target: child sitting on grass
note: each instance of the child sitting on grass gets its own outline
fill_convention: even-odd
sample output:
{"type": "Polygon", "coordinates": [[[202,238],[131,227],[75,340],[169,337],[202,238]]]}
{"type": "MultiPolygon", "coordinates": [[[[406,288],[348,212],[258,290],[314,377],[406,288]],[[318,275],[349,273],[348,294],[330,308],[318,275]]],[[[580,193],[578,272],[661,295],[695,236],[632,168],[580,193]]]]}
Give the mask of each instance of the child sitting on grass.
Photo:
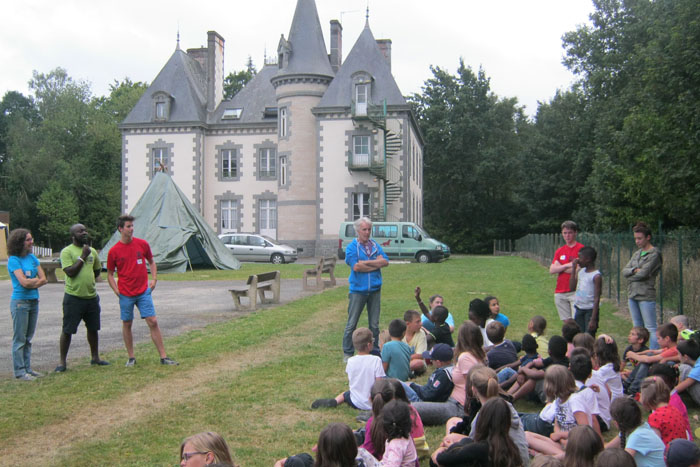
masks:
{"type": "Polygon", "coordinates": [[[677,343],[678,332],[676,326],[670,323],[666,323],[658,327],[656,334],[657,342],[660,348],[656,350],[652,350],[637,353],[633,352],[628,352],[626,357],[639,363],[634,379],[629,381],[629,385],[626,392],[633,395],[639,391],[641,383],[648,374],[649,366],[654,363],[679,362],[680,358],[677,348],[677,343]]]}
{"type": "Polygon", "coordinates": [[[613,338],[602,333],[594,343],[594,367],[599,367],[594,372],[595,378],[604,383],[610,395],[610,401],[623,396],[623,388],[620,373],[620,359],[617,344],[613,338]]]}
{"type": "Polygon", "coordinates": [[[695,403],[700,405],[700,345],[694,337],[680,342],[677,347],[681,356],[680,375],[680,382],[674,389],[680,393],[687,391],[690,395],[695,403]]]}
{"type": "Polygon", "coordinates": [[[690,339],[694,331],[689,328],[689,321],[687,315],[674,315],[669,321],[677,327],[679,334],[678,341],[690,339]]]}
{"type": "Polygon", "coordinates": [[[540,356],[537,352],[537,340],[529,334],[525,334],[521,342],[521,350],[526,353],[518,360],[508,365],[500,371],[498,373],[501,389],[508,390],[516,380],[518,375],[517,371],[519,367],[523,367],[532,361],[536,360],[540,356]]]}
{"type": "Polygon", "coordinates": [[[587,333],[581,332],[575,335],[572,342],[575,348],[584,348],[589,351],[593,355],[594,351],[595,338],[587,333]]]}
{"type": "Polygon", "coordinates": [[[637,466],[665,466],[664,455],[664,443],[647,422],[643,422],[641,407],[635,400],[627,397],[622,397],[615,400],[611,405],[611,416],[619,430],[619,435],[606,444],[606,449],[617,447],[624,448],[634,459],[637,466]]]}
{"type": "Polygon", "coordinates": [[[622,360],[624,367],[621,371],[621,376],[623,384],[623,392],[635,378],[638,364],[635,360],[629,359],[627,357],[628,352],[641,353],[649,350],[647,344],[649,340],[649,331],[643,326],[632,327],[629,333],[627,339],[629,345],[624,349],[622,356],[622,360]],[[631,369],[625,368],[629,365],[633,366],[631,369]]]}
{"type": "Polygon", "coordinates": [[[390,337],[390,341],[384,344],[381,350],[381,359],[386,376],[404,381],[408,380],[410,376],[410,369],[411,349],[406,343],[402,341],[406,332],[406,325],[405,321],[398,319],[394,319],[389,324],[388,328],[390,337]]]}
{"type": "Polygon", "coordinates": [[[313,402],[311,408],[314,409],[324,407],[335,407],[344,402],[357,410],[371,410],[370,393],[372,387],[376,380],[385,377],[385,372],[380,358],[369,353],[373,347],[373,333],[367,328],[357,328],[352,335],[353,345],[358,354],[348,359],[346,366],[349,383],[349,390],[340,394],[333,399],[318,399],[313,402]]]}
{"type": "Polygon", "coordinates": [[[575,347],[574,343],[573,345],[573,340],[576,335],[582,332],[581,329],[574,319],[567,319],[563,321],[561,334],[567,342],[567,351],[566,355],[569,359],[571,352],[575,347]]]}
{"type": "Polygon", "coordinates": [[[570,279],[570,290],[576,290],[574,303],[575,313],[574,319],[581,329],[581,332],[586,332],[595,336],[598,327],[599,315],[599,304],[602,287],[602,276],[599,270],[595,269],[595,261],[597,257],[597,253],[595,249],[589,246],[584,246],[578,253],[578,257],[572,261],[572,273],[570,279]]]}
{"type": "Polygon", "coordinates": [[[407,310],[404,314],[404,320],[406,323],[406,332],[403,340],[411,349],[412,353],[410,363],[410,369],[417,375],[423,374],[427,369],[425,361],[422,354],[427,351],[427,344],[426,335],[422,329],[421,314],[414,310],[407,310]]]}
{"type": "Polygon", "coordinates": [[[499,373],[498,379],[499,384],[505,381],[512,376],[513,370],[504,371],[508,366],[518,361],[518,357],[516,349],[512,342],[504,338],[506,330],[502,323],[493,320],[487,327],[487,335],[489,339],[493,344],[491,348],[487,353],[488,366],[499,373]]]}
{"type": "Polygon", "coordinates": [[[446,321],[449,315],[449,312],[447,308],[443,306],[437,306],[432,310],[431,319],[433,321],[434,327],[431,333],[433,338],[434,344],[442,343],[454,348],[454,340],[453,340],[451,328],[446,321]]]}
{"type": "MultiPolygon", "coordinates": [[[[414,292],[416,300],[423,315],[422,320],[422,324],[426,331],[432,333],[434,326],[433,322],[431,319],[432,311],[438,306],[444,306],[444,300],[442,296],[437,294],[430,297],[429,302],[430,309],[428,309],[421,299],[421,287],[416,287],[414,292]]],[[[453,332],[455,328],[454,319],[452,315],[448,314],[446,321],[449,326],[451,332],[453,332]]]]}
{"type": "MultiPolygon", "coordinates": [[[[500,312],[500,306],[498,298],[494,296],[488,296],[484,298],[484,302],[488,305],[491,315],[490,318],[501,323],[507,329],[510,324],[510,320],[507,316],[500,312]]],[[[489,324],[487,321],[487,325],[489,324]]]]}
{"type": "Polygon", "coordinates": [[[689,435],[689,440],[693,439],[689,422],[687,408],[675,388],[678,382],[678,369],[675,367],[670,365],[657,363],[651,366],[649,373],[649,376],[656,376],[662,378],[670,391],[670,395],[668,405],[676,408],[684,420],[685,428],[689,435]]]}
{"type": "Polygon", "coordinates": [[[651,427],[659,432],[660,436],[666,447],[672,440],[677,438],[688,439],[689,434],[686,430],[682,416],[678,410],[674,407],[669,406],[670,391],[662,377],[651,376],[647,378],[642,382],[640,395],[640,401],[643,407],[651,412],[648,418],[648,422],[651,427]]]}
{"type": "MultiPolygon", "coordinates": [[[[446,402],[452,391],[454,384],[452,380],[453,360],[453,350],[449,345],[440,343],[435,345],[432,349],[424,354],[425,358],[432,360],[433,365],[436,369],[430,376],[426,384],[421,386],[413,382],[409,383],[409,389],[416,397],[415,401],[434,402],[446,402]]],[[[414,401],[408,393],[409,400],[414,401]]]]}
{"type": "Polygon", "coordinates": [[[568,367],[570,361],[566,356],[566,342],[563,337],[555,335],[549,340],[548,349],[549,357],[545,359],[540,358],[529,363],[518,370],[519,375],[515,384],[509,389],[508,393],[512,395],[514,400],[518,400],[531,394],[530,398],[539,403],[544,404],[547,400],[544,388],[544,380],[545,372],[551,365],[558,364],[568,367]]]}
{"type": "Polygon", "coordinates": [[[530,335],[536,339],[538,347],[537,351],[540,356],[546,355],[548,348],[548,339],[544,335],[547,326],[547,322],[544,317],[539,315],[534,315],[531,319],[528,324],[527,330],[530,335]]]}
{"type": "Polygon", "coordinates": [[[468,319],[479,327],[482,334],[484,350],[488,350],[493,344],[489,340],[485,330],[486,322],[490,317],[491,313],[487,304],[483,300],[476,298],[469,303],[468,319]]]}
{"type": "Polygon", "coordinates": [[[588,410],[587,415],[587,424],[593,428],[600,437],[601,430],[601,422],[606,430],[610,422],[609,409],[610,400],[608,391],[604,385],[596,384],[597,393],[592,387],[588,387],[586,383],[591,379],[593,366],[591,354],[585,349],[581,348],[576,348],[572,353],[569,367],[571,372],[574,377],[577,388],[576,396],[588,410]],[[599,400],[606,407],[606,411],[601,411],[599,400]]]}

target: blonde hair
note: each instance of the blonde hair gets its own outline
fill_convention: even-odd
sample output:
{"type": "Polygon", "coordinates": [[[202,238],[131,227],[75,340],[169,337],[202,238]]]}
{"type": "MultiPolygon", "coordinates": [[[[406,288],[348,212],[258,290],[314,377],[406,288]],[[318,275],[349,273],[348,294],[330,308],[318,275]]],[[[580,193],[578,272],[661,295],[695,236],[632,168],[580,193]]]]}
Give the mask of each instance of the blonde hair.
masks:
{"type": "Polygon", "coordinates": [[[670,398],[670,390],[662,377],[658,376],[652,376],[644,379],[641,385],[640,394],[640,401],[645,408],[650,411],[654,410],[662,403],[668,403],[670,398]]]}
{"type": "Polygon", "coordinates": [[[486,366],[478,364],[474,366],[468,371],[470,383],[479,394],[487,399],[495,397],[499,394],[499,387],[497,374],[494,370],[486,366]]]}
{"type": "Polygon", "coordinates": [[[221,435],[215,432],[202,432],[184,439],[180,447],[180,459],[182,459],[184,448],[187,443],[190,443],[197,451],[206,453],[210,452],[215,456],[214,463],[221,463],[235,466],[228,445],[221,435]]]}
{"type": "Polygon", "coordinates": [[[544,383],[543,389],[548,399],[551,401],[558,397],[562,402],[567,400],[571,394],[575,393],[577,388],[573,374],[564,365],[554,364],[548,367],[545,372],[544,383]]]}
{"type": "Polygon", "coordinates": [[[532,459],[530,463],[530,467],[563,467],[562,461],[552,456],[547,455],[539,454],[532,459]]]}

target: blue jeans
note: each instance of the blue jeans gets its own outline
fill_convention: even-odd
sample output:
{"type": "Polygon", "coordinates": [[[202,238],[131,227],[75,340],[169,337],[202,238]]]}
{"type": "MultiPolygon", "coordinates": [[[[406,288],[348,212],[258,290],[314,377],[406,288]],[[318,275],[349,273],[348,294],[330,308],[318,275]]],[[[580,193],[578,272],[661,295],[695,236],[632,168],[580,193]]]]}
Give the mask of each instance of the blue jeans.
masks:
{"type": "Polygon", "coordinates": [[[514,375],[518,373],[517,372],[511,368],[507,367],[503,369],[497,374],[498,382],[500,384],[504,383],[506,381],[514,375]]]}
{"type": "Polygon", "coordinates": [[[410,385],[409,383],[405,382],[401,382],[406,394],[406,396],[409,402],[421,402],[421,400],[417,394],[410,385]]]}
{"type": "Polygon", "coordinates": [[[14,376],[18,378],[31,371],[31,343],[36,327],[38,316],[38,307],[39,303],[38,299],[32,299],[30,300],[11,300],[10,305],[11,313],[13,321],[13,332],[12,353],[14,372],[14,376]]]}
{"type": "Polygon", "coordinates": [[[356,328],[361,314],[364,307],[367,306],[369,328],[373,334],[374,338],[374,348],[378,350],[379,332],[380,304],[381,290],[379,290],[368,294],[350,293],[348,297],[349,301],[348,308],[348,319],[343,338],[343,351],[345,355],[350,356],[354,355],[354,347],[352,341],[352,335],[356,328]]]}
{"type": "Polygon", "coordinates": [[[644,327],[647,328],[650,334],[649,347],[652,350],[659,348],[656,335],[657,326],[656,311],[656,301],[638,301],[630,298],[628,301],[629,310],[633,321],[634,326],[644,327]]]}
{"type": "Polygon", "coordinates": [[[592,315],[593,309],[581,309],[575,306],[575,310],[574,319],[581,329],[581,333],[587,333],[595,338],[596,331],[591,332],[589,329],[589,325],[592,315]]]}

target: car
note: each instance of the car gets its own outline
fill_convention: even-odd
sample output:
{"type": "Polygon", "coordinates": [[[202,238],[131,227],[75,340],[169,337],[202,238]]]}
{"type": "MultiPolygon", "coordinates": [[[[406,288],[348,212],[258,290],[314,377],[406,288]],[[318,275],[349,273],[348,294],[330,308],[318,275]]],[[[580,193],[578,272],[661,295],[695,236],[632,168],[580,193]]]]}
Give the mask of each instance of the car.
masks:
{"type": "Polygon", "coordinates": [[[270,262],[274,264],[278,264],[291,263],[296,261],[298,257],[298,250],[288,245],[279,244],[270,238],[258,234],[240,233],[226,233],[218,236],[227,247],[239,261],[250,262],[270,262]]]}
{"type": "MultiPolygon", "coordinates": [[[[420,263],[438,262],[450,254],[449,249],[445,244],[430,237],[424,229],[412,222],[403,222],[379,221],[372,224],[372,238],[379,244],[390,259],[399,260],[414,260],[420,263]]],[[[344,259],[346,246],[356,237],[354,222],[343,222],[340,226],[338,250],[338,258],[344,259]]]]}

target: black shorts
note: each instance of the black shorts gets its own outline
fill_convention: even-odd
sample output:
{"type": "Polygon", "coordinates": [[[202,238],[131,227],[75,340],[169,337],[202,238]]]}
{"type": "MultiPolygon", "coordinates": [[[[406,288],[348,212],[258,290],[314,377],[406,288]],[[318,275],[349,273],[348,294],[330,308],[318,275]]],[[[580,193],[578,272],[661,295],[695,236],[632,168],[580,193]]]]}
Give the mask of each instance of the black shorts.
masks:
{"type": "Polygon", "coordinates": [[[99,296],[88,299],[84,299],[67,294],[64,294],[63,303],[63,332],[66,334],[76,334],[78,327],[81,320],[85,322],[86,328],[90,331],[100,331],[100,313],[99,296]]]}

